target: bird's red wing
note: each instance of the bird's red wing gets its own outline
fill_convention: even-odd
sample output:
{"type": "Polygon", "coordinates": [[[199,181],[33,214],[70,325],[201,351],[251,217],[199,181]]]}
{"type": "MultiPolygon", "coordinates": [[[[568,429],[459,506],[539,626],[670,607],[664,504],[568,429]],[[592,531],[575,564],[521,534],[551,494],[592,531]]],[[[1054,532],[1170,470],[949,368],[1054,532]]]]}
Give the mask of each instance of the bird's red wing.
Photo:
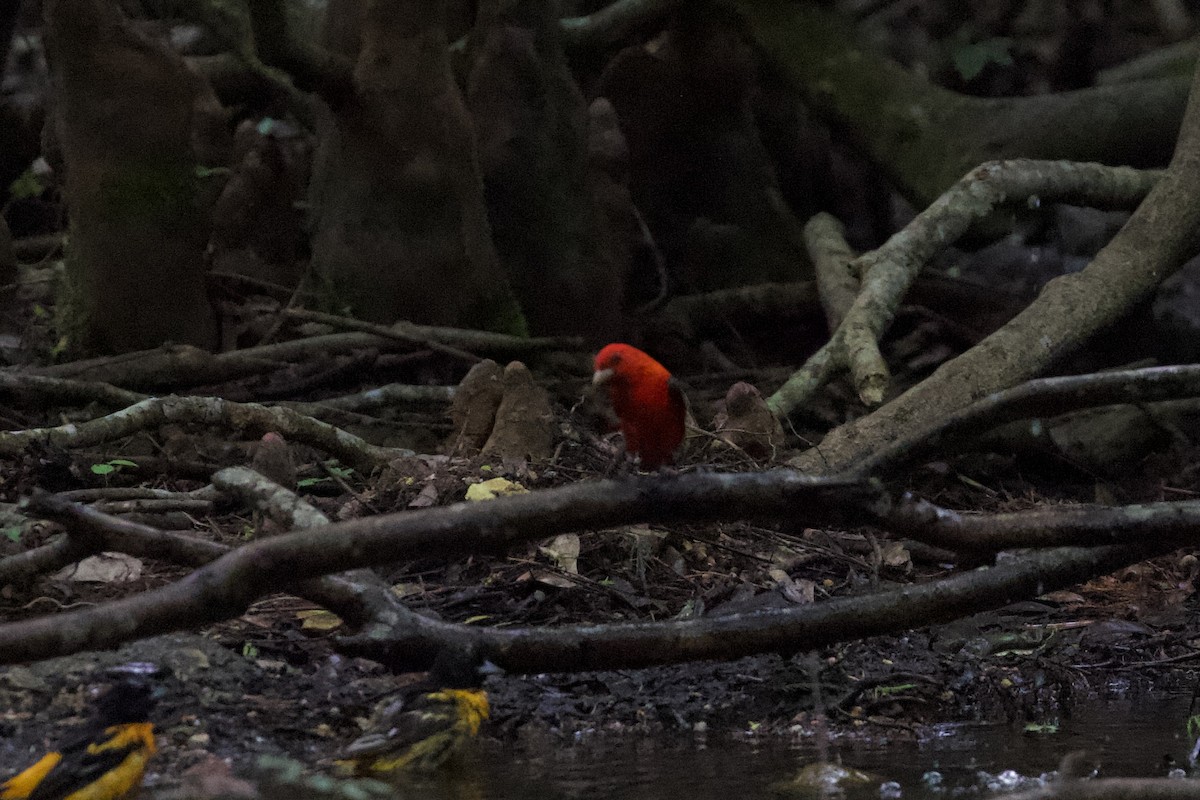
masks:
{"type": "Polygon", "coordinates": [[[649,471],[674,461],[674,456],[684,438],[687,409],[687,401],[677,381],[671,379],[667,385],[667,403],[659,402],[655,407],[644,409],[640,424],[636,450],[627,444],[629,451],[639,453],[642,467],[649,471]]]}

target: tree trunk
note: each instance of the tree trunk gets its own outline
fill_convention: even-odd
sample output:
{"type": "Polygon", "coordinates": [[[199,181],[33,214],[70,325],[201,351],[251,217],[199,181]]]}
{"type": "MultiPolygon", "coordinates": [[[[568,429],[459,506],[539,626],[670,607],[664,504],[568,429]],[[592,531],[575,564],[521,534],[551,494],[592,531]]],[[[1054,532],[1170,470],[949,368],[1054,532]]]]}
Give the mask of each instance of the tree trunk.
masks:
{"type": "Polygon", "coordinates": [[[473,131],[450,67],[444,23],[444,0],[373,0],[367,7],[361,49],[355,73],[355,100],[324,119],[312,186],[314,270],[356,317],[381,323],[404,319],[423,323],[488,328],[513,333],[524,333],[524,324],[491,241],[473,131]]]}
{"type": "Polygon", "coordinates": [[[212,349],[216,343],[215,315],[205,292],[203,253],[208,236],[207,209],[192,136],[198,108],[215,103],[210,91],[171,50],[131,29],[110,0],[49,0],[45,6],[47,43],[56,95],[54,122],[66,169],[66,196],[71,215],[67,302],[60,311],[63,329],[73,344],[99,351],[127,351],[155,347],[168,340],[212,349]]]}
{"type": "Polygon", "coordinates": [[[533,334],[581,334],[598,343],[619,337],[622,321],[620,306],[630,249],[622,231],[609,230],[609,219],[599,211],[588,161],[588,109],[563,56],[554,3],[547,0],[488,0],[481,5],[466,99],[479,137],[480,157],[495,242],[533,334]]]}

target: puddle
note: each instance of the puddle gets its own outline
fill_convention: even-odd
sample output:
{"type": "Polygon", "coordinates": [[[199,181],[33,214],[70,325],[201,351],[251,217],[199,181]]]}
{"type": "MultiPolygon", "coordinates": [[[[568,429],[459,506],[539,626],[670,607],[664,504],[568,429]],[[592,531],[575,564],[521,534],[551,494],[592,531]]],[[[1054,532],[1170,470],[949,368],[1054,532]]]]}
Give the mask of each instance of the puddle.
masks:
{"type": "MultiPolygon", "coordinates": [[[[526,800],[620,797],[624,800],[655,800],[667,796],[701,800],[780,796],[769,790],[770,784],[789,779],[818,756],[812,741],[790,741],[777,737],[761,740],[662,741],[639,739],[613,742],[608,736],[566,744],[553,740],[508,746],[483,741],[458,775],[421,786],[420,796],[433,799],[526,800]]],[[[1081,709],[1060,723],[1056,732],[1031,735],[1007,726],[947,725],[921,741],[833,743],[831,750],[846,765],[897,783],[898,792],[880,792],[878,784],[848,797],[935,798],[985,796],[987,786],[1017,788],[1055,769],[1064,755],[1083,748],[1101,752],[1105,776],[1167,776],[1167,757],[1184,764],[1190,745],[1184,727],[1191,696],[1111,702],[1081,709]]]]}

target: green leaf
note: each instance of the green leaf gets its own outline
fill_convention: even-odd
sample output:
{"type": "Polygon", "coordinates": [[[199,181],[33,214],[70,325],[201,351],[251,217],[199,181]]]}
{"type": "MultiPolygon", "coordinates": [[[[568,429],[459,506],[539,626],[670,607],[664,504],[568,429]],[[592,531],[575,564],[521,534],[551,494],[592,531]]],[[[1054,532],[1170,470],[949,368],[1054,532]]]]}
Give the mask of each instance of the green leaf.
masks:
{"type": "Polygon", "coordinates": [[[3,535],[12,542],[18,542],[20,539],[22,531],[20,526],[14,526],[3,530],[3,535]]]}
{"type": "Polygon", "coordinates": [[[118,468],[108,463],[92,464],[90,468],[94,474],[103,476],[108,475],[116,471],[118,468]]]}
{"type": "Polygon", "coordinates": [[[979,42],[960,45],[953,50],[951,56],[954,67],[964,81],[971,81],[980,74],[990,62],[1002,66],[1007,66],[1013,63],[1010,51],[1012,39],[1005,37],[996,37],[979,42]]]}
{"type": "Polygon", "coordinates": [[[308,478],[304,478],[297,481],[297,488],[306,488],[321,483],[330,481],[331,479],[327,477],[312,477],[308,478]]]}
{"type": "Polygon", "coordinates": [[[27,199],[39,197],[49,186],[40,174],[35,172],[32,167],[27,169],[16,179],[10,185],[10,195],[15,199],[27,199]]]}
{"type": "Polygon", "coordinates": [[[339,466],[336,461],[326,462],[325,466],[332,475],[344,479],[349,477],[354,473],[354,469],[339,466]]]}
{"type": "Polygon", "coordinates": [[[197,165],[194,169],[195,176],[200,179],[205,179],[216,176],[223,175],[232,175],[232,170],[227,167],[208,167],[201,165],[197,165]]]}
{"type": "Polygon", "coordinates": [[[242,653],[243,657],[250,659],[258,658],[259,652],[258,648],[249,642],[245,642],[242,649],[242,653]]]}

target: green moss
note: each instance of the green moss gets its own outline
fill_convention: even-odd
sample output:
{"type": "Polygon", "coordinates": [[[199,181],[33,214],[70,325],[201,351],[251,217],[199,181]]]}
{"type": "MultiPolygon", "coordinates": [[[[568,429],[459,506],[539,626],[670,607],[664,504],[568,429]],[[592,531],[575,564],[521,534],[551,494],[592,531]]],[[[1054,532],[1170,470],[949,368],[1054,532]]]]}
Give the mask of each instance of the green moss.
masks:
{"type": "Polygon", "coordinates": [[[510,292],[506,289],[498,300],[489,304],[490,308],[483,309],[483,314],[480,318],[479,324],[482,329],[515,336],[525,337],[529,336],[528,322],[519,304],[510,292]]]}
{"type": "Polygon", "coordinates": [[[126,166],[119,170],[110,171],[99,184],[99,198],[103,208],[121,218],[138,220],[172,229],[181,224],[191,225],[196,211],[195,202],[197,174],[191,165],[182,161],[156,164],[146,162],[126,166]]]}
{"type": "Polygon", "coordinates": [[[55,295],[53,324],[59,343],[65,342],[66,346],[63,354],[74,356],[83,354],[83,344],[87,339],[89,328],[88,314],[82,287],[82,266],[77,250],[69,245],[73,235],[68,239],[64,256],[65,268],[55,286],[55,295]]]}

